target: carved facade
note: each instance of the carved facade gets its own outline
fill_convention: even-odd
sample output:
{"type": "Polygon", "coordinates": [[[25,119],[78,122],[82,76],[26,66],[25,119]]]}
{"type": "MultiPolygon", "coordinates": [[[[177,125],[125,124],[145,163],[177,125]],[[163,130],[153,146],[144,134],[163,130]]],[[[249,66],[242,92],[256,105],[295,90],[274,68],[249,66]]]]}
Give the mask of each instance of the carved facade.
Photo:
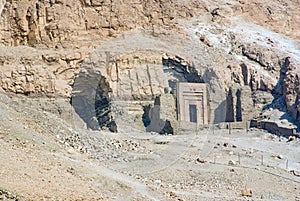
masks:
{"type": "Polygon", "coordinates": [[[208,112],[207,93],[207,89],[206,84],[202,83],[179,83],[181,82],[177,83],[177,105],[178,119],[179,121],[192,122],[196,123],[199,125],[207,125],[208,123],[208,112]]]}

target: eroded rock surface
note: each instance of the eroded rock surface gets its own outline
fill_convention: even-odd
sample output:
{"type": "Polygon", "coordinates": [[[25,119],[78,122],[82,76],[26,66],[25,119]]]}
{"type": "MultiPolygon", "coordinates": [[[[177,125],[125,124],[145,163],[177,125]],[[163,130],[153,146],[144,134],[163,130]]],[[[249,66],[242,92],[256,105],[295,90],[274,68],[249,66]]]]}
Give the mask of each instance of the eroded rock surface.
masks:
{"type": "MultiPolygon", "coordinates": [[[[205,82],[208,88],[209,122],[215,124],[227,121],[243,121],[251,119],[259,114],[262,123],[268,123],[276,134],[282,132],[288,135],[294,135],[296,125],[300,123],[300,91],[299,87],[300,63],[300,17],[298,0],[238,0],[216,1],[192,0],[129,1],[119,0],[0,0],[0,178],[0,199],[19,200],[69,200],[123,200],[125,195],[130,200],[244,200],[240,193],[246,186],[253,191],[253,199],[283,200],[289,198],[299,200],[299,187],[294,174],[299,168],[299,140],[294,136],[287,138],[267,134],[252,128],[244,135],[233,129],[231,137],[224,135],[224,130],[210,129],[199,130],[197,124],[188,122],[183,135],[163,136],[159,134],[177,134],[177,125],[175,112],[176,82],[205,82]],[[144,133],[150,126],[155,125],[152,133],[144,133]],[[228,161],[235,161],[235,166],[227,167],[228,161]],[[170,88],[170,94],[164,94],[165,87],[170,88]],[[158,115],[151,120],[151,110],[158,115]],[[258,159],[264,156],[264,166],[258,159]],[[159,105],[155,100],[161,98],[159,105]],[[288,159],[289,171],[285,159],[288,159]],[[121,133],[116,134],[104,130],[121,133]]],[[[236,128],[245,129],[245,122],[236,122],[236,128]]]]}
{"type": "MultiPolygon", "coordinates": [[[[298,80],[300,59],[298,38],[299,40],[299,17],[296,1],[283,2],[255,1],[210,2],[196,1],[161,1],[157,2],[143,1],[81,1],[51,1],[7,1],[3,0],[0,5],[1,19],[0,32],[2,45],[0,59],[1,63],[0,80],[3,91],[29,95],[46,95],[72,97],[73,103],[83,98],[78,105],[89,106],[88,110],[76,109],[92,127],[98,128],[97,122],[105,122],[114,117],[105,115],[103,111],[110,111],[108,102],[119,100],[153,101],[156,96],[162,94],[165,87],[170,87],[173,95],[177,81],[204,82],[208,84],[211,93],[209,101],[211,109],[210,122],[218,123],[226,120],[226,99],[231,86],[235,86],[239,88],[250,87],[251,99],[244,104],[246,120],[263,109],[273,107],[287,112],[294,120],[299,121],[298,80]],[[253,102],[254,108],[245,107],[253,102]],[[81,97],[75,101],[74,97],[81,97]]],[[[140,104],[137,115],[140,119],[140,109],[144,110],[144,104],[140,104]]]]}

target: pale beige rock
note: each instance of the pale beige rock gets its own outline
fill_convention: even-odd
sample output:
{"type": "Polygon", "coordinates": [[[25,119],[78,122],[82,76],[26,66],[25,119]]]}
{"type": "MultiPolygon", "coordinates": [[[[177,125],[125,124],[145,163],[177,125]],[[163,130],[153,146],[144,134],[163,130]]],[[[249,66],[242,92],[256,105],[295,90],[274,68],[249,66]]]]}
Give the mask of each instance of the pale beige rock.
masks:
{"type": "Polygon", "coordinates": [[[176,101],[173,95],[168,93],[166,94],[162,94],[155,99],[154,105],[150,110],[150,115],[149,113],[151,123],[147,129],[147,131],[153,131],[162,134],[178,134],[179,126],[179,124],[177,118],[177,114],[176,101]]]}
{"type": "MultiPolygon", "coordinates": [[[[143,1],[131,1],[130,3],[122,1],[54,1],[50,0],[42,1],[28,1],[1,1],[0,33],[1,39],[0,43],[5,46],[18,46],[23,45],[35,47],[37,49],[26,49],[22,52],[15,49],[7,50],[15,53],[6,54],[7,49],[2,48],[0,58],[1,69],[0,80],[2,88],[9,92],[31,94],[53,94],[71,97],[74,79],[80,70],[90,66],[102,75],[107,78],[112,92],[111,99],[122,99],[149,100],[162,93],[164,88],[169,85],[173,78],[166,72],[172,69],[179,72],[192,72],[185,76],[183,81],[196,82],[206,82],[212,92],[209,100],[211,111],[208,121],[216,123],[225,121],[226,107],[226,94],[231,86],[237,84],[241,87],[249,85],[252,93],[260,94],[265,102],[270,102],[270,92],[274,92],[279,95],[283,95],[287,105],[287,109],[295,119],[299,119],[299,110],[297,103],[296,71],[289,70],[284,83],[280,81],[281,71],[285,61],[288,56],[296,60],[292,68],[297,68],[299,61],[297,57],[297,44],[290,39],[270,31],[268,28],[274,31],[293,38],[299,38],[298,29],[297,3],[293,0],[289,0],[288,3],[264,1],[241,1],[233,3],[194,1],[161,1],[157,2],[143,1]],[[88,59],[90,52],[100,52],[100,48],[105,56],[93,55],[88,59]],[[244,16],[262,27],[243,21],[244,16]],[[46,47],[54,51],[43,51],[46,47]],[[255,11],[248,9],[256,7],[255,11]],[[282,12],[289,9],[288,13],[282,12]]],[[[258,111],[265,106],[257,103],[253,109],[258,111]]],[[[252,104],[245,103],[245,114],[251,110],[247,106],[252,104]]],[[[249,118],[254,115],[249,113],[249,118]]]]}
{"type": "Polygon", "coordinates": [[[242,196],[252,197],[252,190],[248,189],[244,189],[246,190],[242,190],[241,193],[242,196]]]}
{"type": "Polygon", "coordinates": [[[198,125],[206,125],[209,123],[208,118],[208,112],[209,110],[207,102],[208,101],[207,97],[208,97],[206,84],[200,83],[177,83],[177,97],[178,115],[178,119],[181,121],[189,122],[193,122],[197,124],[198,125]]]}

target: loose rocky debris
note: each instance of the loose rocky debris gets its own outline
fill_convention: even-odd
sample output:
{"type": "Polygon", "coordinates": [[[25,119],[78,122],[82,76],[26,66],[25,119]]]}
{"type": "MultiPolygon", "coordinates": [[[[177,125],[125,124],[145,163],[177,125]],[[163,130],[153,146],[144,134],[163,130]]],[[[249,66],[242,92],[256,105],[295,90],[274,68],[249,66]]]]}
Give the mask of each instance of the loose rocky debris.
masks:
{"type": "Polygon", "coordinates": [[[228,165],[236,166],[235,165],[237,164],[236,161],[232,160],[231,159],[228,163],[228,165]]]}
{"type": "Polygon", "coordinates": [[[281,155],[277,155],[277,158],[279,159],[283,159],[285,158],[281,155]]]}
{"type": "Polygon", "coordinates": [[[296,136],[289,136],[287,143],[288,142],[295,141],[297,139],[296,136]]]}
{"type": "Polygon", "coordinates": [[[198,158],[195,160],[199,163],[205,163],[208,162],[203,159],[198,158]]]}
{"type": "Polygon", "coordinates": [[[232,168],[228,170],[231,172],[235,172],[235,169],[232,168]]]}
{"type": "Polygon", "coordinates": [[[291,170],[290,173],[297,177],[300,177],[300,171],[295,170],[291,170]]]}
{"type": "MultiPolygon", "coordinates": [[[[240,194],[241,187],[252,186],[245,190],[244,196],[250,196],[254,199],[279,200],[299,200],[299,182],[295,182],[299,174],[299,138],[263,134],[259,129],[252,129],[247,134],[241,129],[239,134],[228,137],[223,131],[197,130],[197,137],[190,139],[194,131],[181,135],[165,136],[156,140],[154,135],[144,133],[149,123],[148,109],[152,107],[154,98],[163,93],[165,87],[171,87],[170,94],[176,94],[174,85],[178,82],[206,82],[211,93],[209,98],[211,123],[219,123],[227,120],[246,121],[263,111],[271,113],[267,118],[280,111],[277,120],[293,134],[294,122],[300,122],[299,58],[298,31],[298,2],[290,0],[284,1],[257,0],[249,1],[217,1],[213,2],[199,1],[138,1],[122,2],[95,0],[1,1],[0,2],[0,47],[0,144],[1,176],[0,189],[0,199],[21,200],[13,193],[24,195],[26,199],[73,200],[175,200],[246,200],[240,194]],[[254,165],[255,169],[244,168],[235,163],[240,152],[243,166],[250,167],[254,165]],[[294,170],[287,172],[284,167],[285,159],[289,159],[289,164],[294,170]],[[113,135],[99,128],[121,133],[113,135]],[[128,118],[130,113],[130,123],[125,125],[128,118]],[[212,163],[215,154],[217,163],[212,163]],[[288,121],[280,118],[289,116],[288,121]],[[262,165],[260,156],[265,157],[262,165]],[[247,23],[241,19],[251,19],[247,23]],[[90,127],[96,131],[86,130],[90,127]]],[[[167,115],[157,132],[165,134],[171,133],[176,134],[177,126],[174,122],[176,115],[167,115]]],[[[235,126],[242,128],[244,122],[235,126]]],[[[170,109],[175,105],[170,101],[170,109]]],[[[281,130],[274,130],[280,135],[281,130]]]]}
{"type": "MultiPolygon", "coordinates": [[[[299,78],[298,73],[299,55],[296,41],[286,38],[254,24],[238,21],[248,14],[249,9],[243,9],[249,4],[238,2],[231,4],[218,2],[208,7],[205,2],[196,3],[192,1],[178,2],[174,17],[173,6],[165,2],[146,3],[142,2],[125,5],[113,5],[111,12],[98,12],[99,5],[106,8],[106,4],[79,3],[74,1],[70,3],[39,3],[35,5],[27,0],[24,4],[17,2],[12,3],[7,2],[3,3],[2,27],[4,39],[0,59],[2,66],[0,76],[0,88],[6,91],[26,95],[39,95],[72,97],[71,101],[76,111],[90,128],[97,130],[101,127],[108,127],[112,132],[120,131],[114,110],[119,113],[123,105],[116,102],[125,100],[129,102],[124,110],[135,119],[134,126],[143,128],[143,108],[150,104],[143,104],[163,93],[165,87],[171,87],[174,94],[174,85],[179,82],[206,82],[211,93],[209,101],[211,105],[210,119],[216,123],[224,122],[225,120],[246,121],[254,117],[266,107],[273,108],[283,112],[285,117],[289,112],[294,121],[299,121],[297,99],[299,78]],[[119,9],[127,13],[127,9],[136,11],[133,15],[137,17],[132,26],[127,27],[127,17],[118,19],[119,9]],[[114,35],[115,39],[100,43],[78,46],[78,41],[94,41],[97,30],[104,34],[98,37],[106,40],[114,35]],[[59,12],[51,12],[54,10],[67,11],[68,16],[73,16],[72,21],[67,23],[74,31],[65,25],[66,16],[59,12]],[[212,15],[212,10],[224,8],[224,15],[212,15]],[[49,44],[50,51],[40,50],[41,46],[49,44]],[[152,37],[159,30],[168,34],[168,38],[163,34],[152,37]],[[157,13],[151,17],[142,8],[150,8],[149,13],[157,13]],[[20,9],[18,16],[14,15],[15,9],[20,9]],[[6,47],[21,45],[36,47],[6,47]],[[164,8],[171,12],[162,11],[156,8],[164,8]],[[48,28],[43,21],[51,22],[48,28]],[[64,48],[76,46],[76,50],[64,48]],[[115,12],[115,16],[104,16],[115,12]],[[233,14],[238,19],[231,19],[233,14]],[[185,7],[194,5],[192,9],[185,7]],[[113,32],[121,35],[108,34],[113,32]],[[248,34],[245,30],[252,30],[248,34]],[[11,25],[11,19],[15,19],[11,25]],[[124,20],[124,24],[118,24],[124,20]],[[136,26],[136,22],[142,23],[136,26]]],[[[284,16],[282,7],[294,10],[292,1],[288,4],[276,3],[280,4],[278,10],[283,16],[277,19],[285,19],[284,25],[293,27],[294,22],[289,20],[297,16],[284,16]]],[[[164,122],[169,125],[164,129],[164,133],[175,133],[177,126],[170,120],[164,122]]],[[[259,8],[264,17],[267,8],[259,8]]],[[[259,3],[263,5],[271,2],[259,3]]],[[[284,125],[285,120],[280,119],[284,125]]]]}
{"type": "Polygon", "coordinates": [[[248,189],[244,189],[246,190],[242,190],[241,193],[242,196],[251,197],[252,197],[252,190],[248,189]]]}
{"type": "Polygon", "coordinates": [[[221,147],[228,148],[237,148],[237,146],[233,144],[227,143],[229,142],[225,142],[223,143],[217,143],[215,146],[215,148],[221,147]]]}
{"type": "Polygon", "coordinates": [[[0,200],[9,201],[23,201],[23,200],[25,201],[25,199],[19,196],[17,196],[5,190],[1,189],[0,190],[0,200]]]}

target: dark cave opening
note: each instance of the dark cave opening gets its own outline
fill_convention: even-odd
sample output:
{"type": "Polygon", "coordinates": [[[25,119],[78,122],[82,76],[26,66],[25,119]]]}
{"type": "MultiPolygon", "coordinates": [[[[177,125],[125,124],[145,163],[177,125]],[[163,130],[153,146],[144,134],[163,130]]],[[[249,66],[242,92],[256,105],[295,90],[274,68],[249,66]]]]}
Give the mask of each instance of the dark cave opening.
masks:
{"type": "Polygon", "coordinates": [[[104,76],[101,76],[96,90],[95,101],[95,113],[100,127],[106,127],[112,132],[117,132],[117,125],[115,121],[113,119],[111,113],[111,108],[110,106],[111,98],[110,98],[112,90],[111,89],[108,82],[104,76]]]}
{"type": "Polygon", "coordinates": [[[194,65],[191,65],[186,62],[181,58],[177,56],[173,57],[175,58],[163,58],[162,60],[163,66],[163,70],[165,74],[169,75],[168,83],[170,88],[170,93],[176,95],[176,84],[179,82],[203,83],[204,83],[203,78],[202,80],[201,76],[196,69],[194,65]]]}

